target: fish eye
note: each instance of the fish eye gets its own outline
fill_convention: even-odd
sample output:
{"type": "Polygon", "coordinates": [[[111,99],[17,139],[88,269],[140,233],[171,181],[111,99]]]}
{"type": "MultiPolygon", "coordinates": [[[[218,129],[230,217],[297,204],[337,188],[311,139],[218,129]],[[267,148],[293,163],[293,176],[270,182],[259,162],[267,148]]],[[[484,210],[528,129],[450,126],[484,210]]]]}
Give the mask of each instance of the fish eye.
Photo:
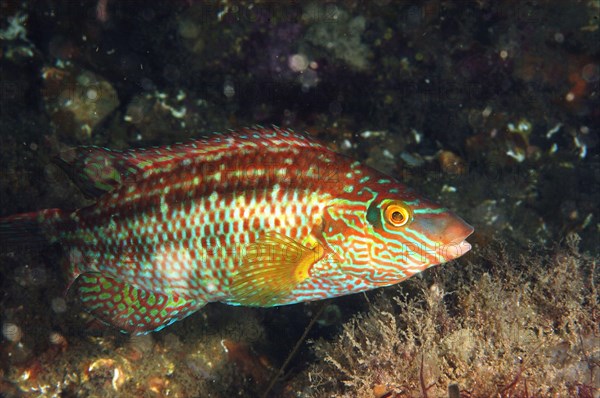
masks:
{"type": "Polygon", "coordinates": [[[384,207],[384,218],[387,223],[392,226],[397,228],[406,225],[410,221],[411,217],[411,213],[409,207],[403,203],[399,201],[392,201],[384,207]]]}

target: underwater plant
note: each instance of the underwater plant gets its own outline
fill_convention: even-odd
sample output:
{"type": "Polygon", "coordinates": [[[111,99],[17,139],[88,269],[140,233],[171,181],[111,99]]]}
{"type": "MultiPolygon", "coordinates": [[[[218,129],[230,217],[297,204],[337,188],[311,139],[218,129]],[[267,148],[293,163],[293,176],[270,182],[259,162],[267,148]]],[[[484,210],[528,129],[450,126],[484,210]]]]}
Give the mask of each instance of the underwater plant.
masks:
{"type": "Polygon", "coordinates": [[[563,246],[550,249],[530,249],[523,255],[515,258],[500,242],[482,251],[481,256],[459,272],[432,272],[379,296],[366,314],[359,314],[347,323],[334,341],[319,340],[314,343],[314,350],[320,361],[302,375],[299,385],[312,385],[303,393],[314,396],[375,397],[512,397],[559,396],[596,397],[600,392],[600,353],[598,279],[597,259],[578,252],[578,235],[570,234],[563,246]]]}

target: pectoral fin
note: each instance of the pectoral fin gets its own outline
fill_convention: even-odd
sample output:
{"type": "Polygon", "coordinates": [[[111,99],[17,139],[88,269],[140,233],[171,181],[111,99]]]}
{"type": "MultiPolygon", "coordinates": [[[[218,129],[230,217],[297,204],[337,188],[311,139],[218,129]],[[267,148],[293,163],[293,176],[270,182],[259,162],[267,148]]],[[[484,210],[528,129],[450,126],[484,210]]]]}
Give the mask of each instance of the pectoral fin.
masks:
{"type": "Polygon", "coordinates": [[[248,247],[238,273],[234,276],[230,291],[232,298],[231,303],[252,306],[261,306],[265,307],[283,304],[281,300],[290,294],[292,290],[309,277],[311,268],[323,255],[324,249],[318,243],[313,249],[309,248],[286,236],[274,233],[270,233],[263,236],[248,247]]]}

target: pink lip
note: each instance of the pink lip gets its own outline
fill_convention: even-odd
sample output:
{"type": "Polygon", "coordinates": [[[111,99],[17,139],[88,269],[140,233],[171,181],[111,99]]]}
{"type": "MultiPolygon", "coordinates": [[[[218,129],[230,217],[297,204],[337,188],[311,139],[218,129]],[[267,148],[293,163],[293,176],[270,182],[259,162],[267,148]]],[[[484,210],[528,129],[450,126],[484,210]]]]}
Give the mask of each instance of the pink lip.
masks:
{"type": "Polygon", "coordinates": [[[472,247],[470,243],[465,240],[463,240],[456,245],[460,250],[460,252],[458,256],[457,257],[461,256],[465,254],[469,251],[470,251],[472,247]]]}
{"type": "Polygon", "coordinates": [[[468,252],[472,247],[470,243],[464,240],[454,243],[450,243],[442,246],[436,251],[446,260],[444,261],[449,261],[460,257],[468,252]]]}
{"type": "Polygon", "coordinates": [[[470,236],[474,232],[474,228],[459,217],[455,217],[449,224],[444,231],[444,236],[449,240],[444,244],[436,251],[446,262],[460,257],[470,251],[472,247],[470,243],[466,241],[466,238],[470,236]]]}

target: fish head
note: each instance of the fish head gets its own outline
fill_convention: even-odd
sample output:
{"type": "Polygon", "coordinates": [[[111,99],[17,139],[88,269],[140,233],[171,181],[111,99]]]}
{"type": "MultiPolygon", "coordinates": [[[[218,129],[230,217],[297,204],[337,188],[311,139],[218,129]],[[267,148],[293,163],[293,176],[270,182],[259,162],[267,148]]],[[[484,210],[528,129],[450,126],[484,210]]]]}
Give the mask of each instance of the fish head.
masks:
{"type": "Polygon", "coordinates": [[[475,229],[449,210],[414,193],[401,185],[401,188],[387,189],[382,192],[362,189],[362,194],[368,193],[369,200],[345,199],[337,199],[334,204],[326,209],[323,226],[323,238],[338,257],[341,269],[345,273],[361,280],[362,285],[370,287],[385,286],[400,282],[432,266],[458,258],[470,250],[472,246],[465,240],[475,229]]]}

